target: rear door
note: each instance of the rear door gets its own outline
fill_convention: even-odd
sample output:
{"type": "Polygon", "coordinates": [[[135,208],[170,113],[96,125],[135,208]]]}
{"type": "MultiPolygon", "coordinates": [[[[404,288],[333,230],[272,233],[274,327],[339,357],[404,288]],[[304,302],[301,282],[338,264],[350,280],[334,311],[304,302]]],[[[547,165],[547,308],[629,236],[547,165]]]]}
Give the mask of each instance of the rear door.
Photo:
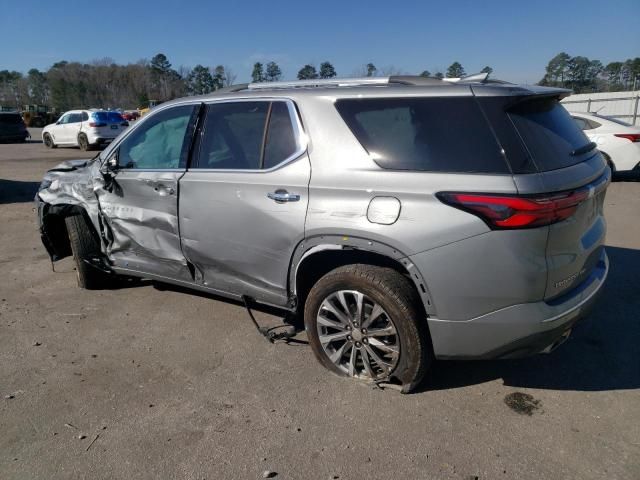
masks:
{"type": "Polygon", "coordinates": [[[72,113],[66,113],[53,125],[48,129],[52,136],[56,144],[61,144],[68,143],[67,137],[65,136],[66,132],[66,127],[72,117],[72,113]]]}
{"type": "Polygon", "coordinates": [[[304,225],[307,207],[310,164],[294,104],[287,100],[254,100],[213,103],[208,105],[202,129],[197,141],[193,164],[180,181],[180,229],[184,254],[194,267],[194,280],[210,288],[238,295],[247,295],[266,303],[285,306],[287,299],[287,273],[292,252],[304,235],[304,225]]]}
{"type": "Polygon", "coordinates": [[[150,116],[116,146],[111,155],[116,155],[119,167],[112,185],[97,191],[103,218],[111,238],[108,253],[115,267],[165,277],[187,281],[192,278],[181,250],[178,220],[178,182],[186,170],[186,166],[199,104],[168,107],[150,116]]]}
{"type": "MultiPolygon", "coordinates": [[[[583,193],[585,197],[574,213],[566,220],[550,225],[546,252],[548,277],[545,299],[551,299],[571,289],[588,277],[601,259],[606,230],[603,208],[605,193],[610,180],[610,172],[602,156],[565,109],[559,103],[557,97],[532,96],[518,100],[510,99],[504,116],[506,102],[502,99],[503,120],[494,120],[494,127],[506,151],[515,174],[514,178],[521,194],[529,194],[577,191],[583,193]],[[520,141],[512,138],[515,130],[520,141]],[[516,144],[525,145],[523,150],[516,144]]],[[[480,99],[493,119],[499,115],[496,110],[501,99],[480,99]]]]}

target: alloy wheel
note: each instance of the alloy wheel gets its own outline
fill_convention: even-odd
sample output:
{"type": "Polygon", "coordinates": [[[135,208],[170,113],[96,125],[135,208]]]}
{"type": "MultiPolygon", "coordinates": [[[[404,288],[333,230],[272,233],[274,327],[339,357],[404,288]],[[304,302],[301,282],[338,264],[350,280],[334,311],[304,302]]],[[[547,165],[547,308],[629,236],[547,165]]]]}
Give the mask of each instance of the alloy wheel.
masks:
{"type": "Polygon", "coordinates": [[[373,379],[385,378],[393,372],[400,356],[400,340],[395,326],[391,318],[379,304],[363,293],[353,290],[340,290],[330,294],[322,301],[317,316],[317,332],[322,349],[332,363],[346,374],[353,377],[373,379]]]}

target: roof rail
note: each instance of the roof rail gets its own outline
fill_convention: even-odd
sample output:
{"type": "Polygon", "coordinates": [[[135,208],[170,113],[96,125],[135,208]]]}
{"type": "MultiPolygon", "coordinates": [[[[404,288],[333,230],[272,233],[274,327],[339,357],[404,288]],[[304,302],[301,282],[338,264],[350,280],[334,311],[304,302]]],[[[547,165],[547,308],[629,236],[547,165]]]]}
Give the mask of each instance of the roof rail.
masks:
{"type": "Polygon", "coordinates": [[[250,90],[270,89],[289,88],[297,88],[314,87],[333,86],[337,87],[350,86],[373,85],[388,84],[390,77],[359,77],[361,78],[331,79],[315,79],[291,81],[250,83],[247,88],[250,90]]]}
{"type": "Polygon", "coordinates": [[[315,79],[291,81],[251,83],[247,85],[242,85],[239,90],[226,90],[229,91],[238,91],[242,89],[255,90],[294,88],[325,87],[325,86],[338,87],[346,87],[376,85],[394,85],[427,86],[445,85],[449,83],[509,83],[497,80],[488,80],[489,73],[478,73],[459,78],[445,78],[441,79],[433,77],[428,77],[408,75],[397,75],[385,77],[368,77],[333,79],[315,79]]]}

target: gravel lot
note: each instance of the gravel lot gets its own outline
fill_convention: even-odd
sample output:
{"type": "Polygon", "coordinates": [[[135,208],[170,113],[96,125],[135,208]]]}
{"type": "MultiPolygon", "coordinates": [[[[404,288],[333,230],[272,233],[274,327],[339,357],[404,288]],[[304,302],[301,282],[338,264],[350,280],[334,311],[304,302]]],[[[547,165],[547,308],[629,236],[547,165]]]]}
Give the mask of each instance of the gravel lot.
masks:
{"type": "MultiPolygon", "coordinates": [[[[279,479],[474,479],[640,479],[640,182],[616,182],[610,187],[606,202],[611,273],[603,297],[593,315],[576,328],[571,339],[552,354],[519,361],[481,362],[439,362],[420,393],[409,395],[379,390],[335,377],[318,365],[307,345],[271,345],[257,335],[244,309],[237,304],[144,283],[134,288],[95,292],[77,290],[72,263],[67,259],[52,267],[38,237],[31,200],[44,171],[64,159],[87,157],[76,149],[47,150],[36,142],[20,145],[0,145],[0,444],[0,479],[106,478],[259,479],[269,470],[279,479]],[[504,400],[517,391],[530,395],[530,415],[512,410],[504,400]]],[[[261,322],[276,322],[278,318],[259,311],[261,322]]],[[[40,139],[40,131],[32,130],[33,140],[40,139]]]]}

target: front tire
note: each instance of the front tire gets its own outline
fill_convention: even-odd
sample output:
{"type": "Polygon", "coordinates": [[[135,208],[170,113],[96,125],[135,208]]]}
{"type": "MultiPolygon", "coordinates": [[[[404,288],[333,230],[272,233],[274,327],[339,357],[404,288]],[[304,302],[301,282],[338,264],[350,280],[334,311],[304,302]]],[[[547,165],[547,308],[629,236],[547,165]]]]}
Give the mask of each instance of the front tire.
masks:
{"type": "Polygon", "coordinates": [[[88,264],[85,260],[97,256],[101,255],[101,251],[99,242],[90,227],[87,219],[81,214],[70,216],[65,218],[66,225],[69,237],[71,248],[76,267],[78,287],[91,290],[104,288],[108,285],[109,281],[108,275],[88,264]]]}
{"type": "Polygon", "coordinates": [[[50,148],[57,148],[57,146],[50,135],[51,134],[45,133],[43,137],[43,140],[45,147],[50,148]]]}
{"type": "Polygon", "coordinates": [[[394,269],[362,264],[355,264],[336,268],[321,278],[310,291],[305,304],[304,320],[309,341],[315,355],[322,365],[336,374],[371,381],[396,381],[402,384],[404,393],[411,391],[420,383],[432,361],[432,349],[426,324],[426,317],[415,289],[408,279],[394,269]]]}

